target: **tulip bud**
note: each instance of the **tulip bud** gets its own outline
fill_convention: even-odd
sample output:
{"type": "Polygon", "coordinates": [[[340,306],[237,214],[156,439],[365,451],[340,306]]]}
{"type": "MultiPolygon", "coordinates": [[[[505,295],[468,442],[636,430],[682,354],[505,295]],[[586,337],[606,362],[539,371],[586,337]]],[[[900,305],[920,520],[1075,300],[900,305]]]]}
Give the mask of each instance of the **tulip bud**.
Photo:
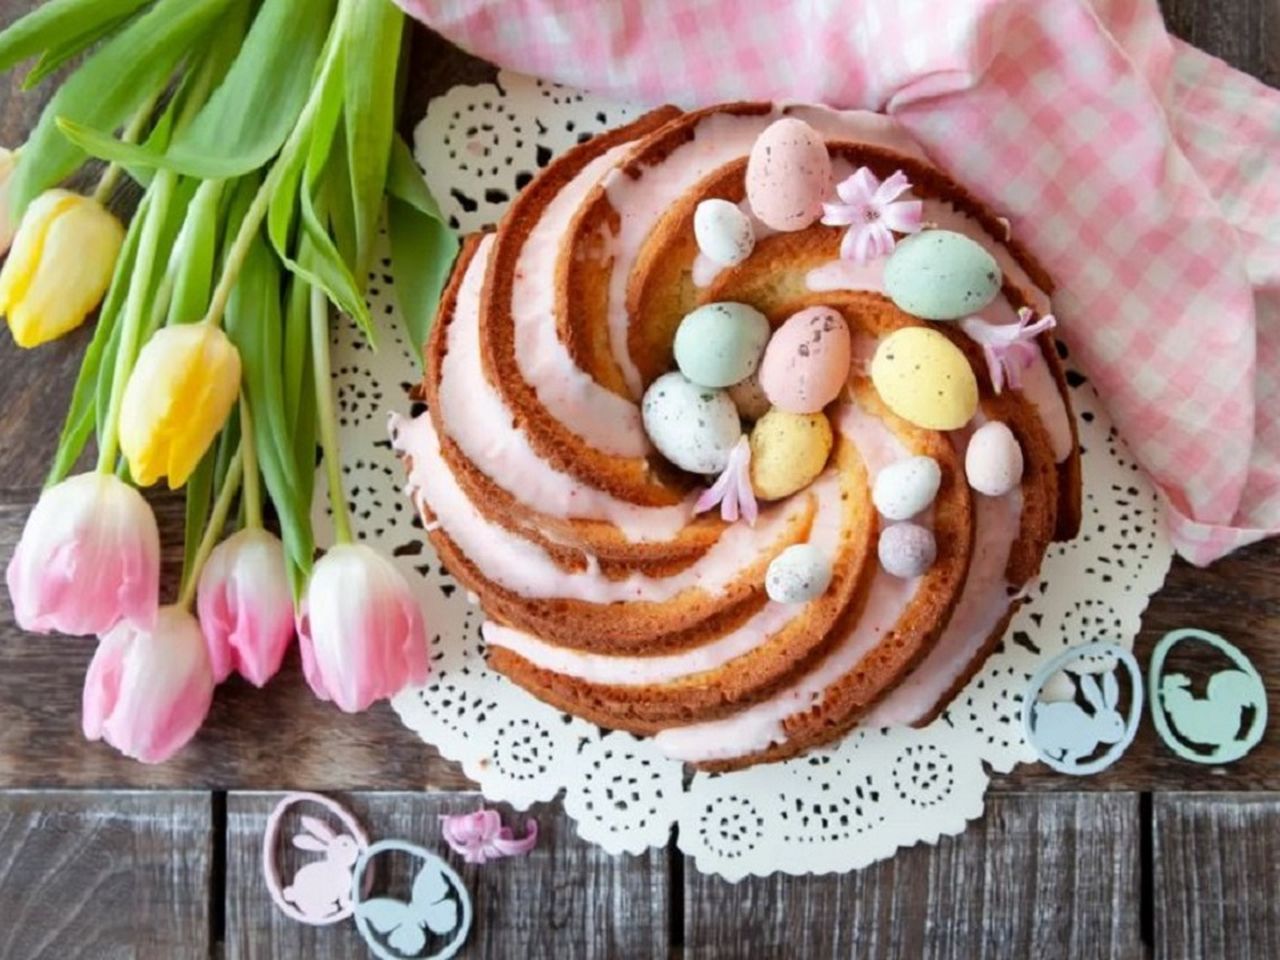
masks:
{"type": "Polygon", "coordinates": [[[0,256],[8,251],[12,243],[16,229],[10,210],[10,206],[8,198],[10,181],[16,165],[17,157],[16,153],[4,148],[0,148],[0,256]]]}
{"type": "Polygon", "coordinates": [[[241,366],[238,351],[221,329],[207,324],[169,326],[157,332],[142,349],[126,386],[121,405],[119,428],[120,445],[136,483],[147,487],[166,475],[171,490],[183,486],[225,423],[239,394],[241,366]]]}
{"type": "Polygon", "coordinates": [[[419,603],[399,570],[388,560],[365,545],[345,544],[333,547],[314,567],[298,619],[298,632],[305,676],[316,695],[347,712],[363,711],[376,700],[391,697],[407,685],[424,683],[428,674],[427,641],[419,603]]]}
{"type": "Polygon", "coordinates": [[[294,608],[282,544],[278,538],[261,529],[244,529],[218,545],[210,555],[198,582],[197,607],[200,625],[208,647],[215,682],[222,683],[234,670],[260,688],[278,671],[294,631],[294,608]]]}
{"type": "Polygon", "coordinates": [[[120,222],[94,199],[60,189],[46,191],[29,206],[18,227],[9,256],[0,272],[0,313],[6,315],[15,342],[22,347],[34,347],[56,338],[79,326],[100,302],[110,283],[125,234],[120,222]]]}
{"type": "Polygon", "coordinates": [[[76,475],[44,491],[28,519],[7,571],[7,582],[17,622],[24,630],[43,633],[54,631],[73,635],[102,634],[124,619],[147,629],[154,623],[158,606],[160,554],[159,534],[153,512],[138,491],[112,475],[94,472],[76,475]]]}
{"type": "Polygon", "coordinates": [[[215,687],[204,640],[195,617],[182,606],[166,606],[159,610],[154,629],[146,630],[125,622],[103,635],[87,673],[83,697],[83,732],[89,740],[103,740],[127,756],[147,764],[166,761],[191,740],[209,712],[215,687]]]}

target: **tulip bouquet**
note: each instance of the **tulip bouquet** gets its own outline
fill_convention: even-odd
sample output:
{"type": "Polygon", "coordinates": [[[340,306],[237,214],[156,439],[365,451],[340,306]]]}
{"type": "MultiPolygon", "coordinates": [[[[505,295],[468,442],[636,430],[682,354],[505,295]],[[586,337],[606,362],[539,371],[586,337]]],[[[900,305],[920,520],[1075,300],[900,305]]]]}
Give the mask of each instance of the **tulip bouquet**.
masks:
{"type": "Polygon", "coordinates": [[[25,144],[0,157],[0,178],[7,193],[0,241],[13,244],[0,275],[0,307],[19,346],[33,347],[80,325],[100,305],[48,480],[6,572],[18,624],[30,631],[99,636],[84,693],[84,732],[146,763],[166,760],[192,738],[210,709],[215,685],[236,672],[260,687],[274,676],[296,632],[307,680],[317,695],[355,712],[427,676],[424,622],[407,582],[391,562],[356,540],[343,491],[330,374],[330,316],[335,307],[373,337],[364,295],[380,229],[386,228],[395,283],[411,338],[420,346],[456,247],[395,125],[404,19],[391,0],[51,0],[0,34],[0,70],[35,58],[25,83],[37,84],[78,57],[25,144]],[[160,535],[151,508],[138,490],[163,481],[186,497],[185,561],[177,597],[162,605],[159,578],[160,535]],[[318,561],[309,518],[318,447],[323,453],[336,542],[318,561]],[[127,230],[106,207],[126,176],[144,191],[127,230]],[[107,165],[92,196],[59,186],[94,157],[107,165]],[[76,474],[93,439],[97,465],[76,474]]]}

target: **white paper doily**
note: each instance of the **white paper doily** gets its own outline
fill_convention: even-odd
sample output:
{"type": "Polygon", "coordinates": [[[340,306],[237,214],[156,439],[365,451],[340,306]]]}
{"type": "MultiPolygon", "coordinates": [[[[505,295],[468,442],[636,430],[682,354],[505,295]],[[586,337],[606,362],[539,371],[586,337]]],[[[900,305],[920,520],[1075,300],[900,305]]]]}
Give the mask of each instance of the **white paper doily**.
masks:
{"type": "MultiPolygon", "coordinates": [[[[1040,664],[1066,647],[1093,640],[1131,646],[1149,598],[1163,583],[1172,555],[1156,495],[1121,443],[1090,384],[1072,374],[1072,398],[1080,421],[1085,483],[1084,531],[1076,541],[1051,547],[1041,576],[998,651],[941,718],[927,728],[857,731],[832,748],[790,761],[729,774],[684,776],[682,766],[630,734],[610,733],[548,707],[485,666],[479,613],[438,562],[403,491],[404,473],[387,440],[386,414],[407,407],[404,391],[421,375],[398,322],[388,274],[376,274],[370,296],[380,331],[380,349],[372,352],[349,321],[336,328],[334,361],[345,459],[343,470],[360,535],[397,559],[419,589],[432,642],[433,677],[428,687],[403,693],[392,703],[407,726],[465,769],[489,798],[522,807],[560,795],[581,836],[616,854],[666,844],[676,824],[680,849],[695,858],[698,869],[734,880],[749,874],[829,872],[859,868],[915,843],[957,833],[982,813],[989,768],[1001,772],[1033,759],[1019,723],[1022,691],[1040,664]]],[[[513,194],[558,152],[637,113],[633,108],[505,72],[495,84],[458,87],[433,102],[416,135],[416,152],[431,188],[455,228],[465,232],[496,223],[513,194]]],[[[322,472],[314,511],[320,537],[328,527],[322,472]]]]}

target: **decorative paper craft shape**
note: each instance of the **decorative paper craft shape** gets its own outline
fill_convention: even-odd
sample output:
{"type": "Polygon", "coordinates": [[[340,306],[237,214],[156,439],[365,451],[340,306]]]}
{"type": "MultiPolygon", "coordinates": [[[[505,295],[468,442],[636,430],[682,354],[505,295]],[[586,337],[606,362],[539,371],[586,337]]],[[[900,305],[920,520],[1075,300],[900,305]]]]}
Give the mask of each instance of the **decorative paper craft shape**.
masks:
{"type": "Polygon", "coordinates": [[[1119,758],[1133,741],[1143,710],[1143,682],[1138,662],[1128,650],[1112,644],[1094,643],[1070,648],[1041,667],[1030,682],[1023,704],[1023,721],[1028,741],[1041,760],[1055,770],[1070,775],[1089,775],[1107,768],[1119,758]],[[1125,667],[1130,676],[1132,690],[1128,716],[1122,716],[1118,710],[1119,686],[1115,669],[1099,674],[1081,673],[1077,687],[1090,707],[1086,709],[1072,700],[1048,702],[1039,699],[1042,689],[1059,671],[1092,655],[1110,656],[1125,667]],[[1092,760],[1085,760],[1103,744],[1111,745],[1109,750],[1092,760]]]}
{"type": "Polygon", "coordinates": [[[362,852],[368,848],[367,836],[352,814],[336,802],[319,794],[296,792],[286,795],[270,814],[263,842],[263,872],[271,898],[278,908],[290,918],[309,925],[328,925],[350,918],[354,912],[351,894],[354,868],[362,852]],[[282,887],[276,853],[277,837],[284,814],[291,806],[308,801],[324,807],[338,819],[347,832],[340,834],[323,821],[309,815],[300,818],[305,831],[292,837],[292,843],[297,848],[322,854],[322,858],[309,863],[300,868],[287,886],[282,887]]]}
{"type": "Polygon", "coordinates": [[[1240,759],[1260,741],[1267,725],[1268,709],[1265,686],[1255,667],[1239,649],[1219,635],[1198,629],[1179,629],[1166,634],[1155,647],[1148,670],[1151,715],[1159,735],[1168,747],[1182,759],[1201,764],[1224,764],[1240,759]],[[1215,673],[1209,680],[1204,698],[1197,697],[1191,690],[1191,679],[1183,673],[1164,673],[1166,659],[1174,647],[1184,641],[1206,644],[1223,653],[1236,667],[1215,673]],[[1241,738],[1240,727],[1246,709],[1253,710],[1252,722],[1241,738]],[[1192,749],[1187,742],[1211,748],[1207,753],[1192,749]]]}
{"type": "Polygon", "coordinates": [[[356,866],[351,888],[357,927],[373,954],[381,960],[408,960],[422,957],[430,935],[448,938],[446,945],[438,951],[427,956],[426,960],[446,960],[456,954],[468,937],[473,915],[470,897],[459,876],[443,860],[421,847],[402,841],[378,841],[362,852],[356,866]],[[387,897],[363,899],[364,877],[372,859],[380,854],[394,851],[405,853],[420,861],[422,865],[413,883],[409,902],[387,897]]]}

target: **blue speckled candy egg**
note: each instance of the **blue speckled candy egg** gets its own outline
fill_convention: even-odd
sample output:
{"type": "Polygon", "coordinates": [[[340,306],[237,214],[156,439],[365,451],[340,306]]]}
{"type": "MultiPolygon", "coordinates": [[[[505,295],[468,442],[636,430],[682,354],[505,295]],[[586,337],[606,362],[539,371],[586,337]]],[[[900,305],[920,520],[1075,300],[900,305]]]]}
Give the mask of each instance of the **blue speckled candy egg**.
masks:
{"type": "Polygon", "coordinates": [[[796,544],[786,549],[773,559],[767,568],[765,583],[767,595],[776,602],[786,604],[796,604],[810,601],[825,593],[832,579],[832,565],[823,553],[810,544],[796,544]]]}
{"type": "Polygon", "coordinates": [[[685,316],[679,325],[674,341],[675,360],[682,374],[695,384],[712,388],[728,387],[745,379],[755,372],[770,336],[771,329],[767,318],[757,310],[745,304],[732,302],[715,302],[699,307],[685,316]]]}
{"type": "Polygon", "coordinates": [[[885,266],[884,280],[886,292],[900,309],[917,317],[933,320],[953,320],[968,316],[983,309],[993,301],[1001,289],[1002,273],[994,257],[976,242],[961,234],[944,230],[928,230],[900,241],[885,266]]]}
{"type": "Polygon", "coordinates": [[[729,455],[742,433],[737,409],[726,391],[697,385],[678,372],[671,372],[655,380],[646,391],[642,401],[642,416],[645,429],[653,444],[664,457],[677,466],[692,473],[712,475],[722,472],[727,466],[729,455]]]}

